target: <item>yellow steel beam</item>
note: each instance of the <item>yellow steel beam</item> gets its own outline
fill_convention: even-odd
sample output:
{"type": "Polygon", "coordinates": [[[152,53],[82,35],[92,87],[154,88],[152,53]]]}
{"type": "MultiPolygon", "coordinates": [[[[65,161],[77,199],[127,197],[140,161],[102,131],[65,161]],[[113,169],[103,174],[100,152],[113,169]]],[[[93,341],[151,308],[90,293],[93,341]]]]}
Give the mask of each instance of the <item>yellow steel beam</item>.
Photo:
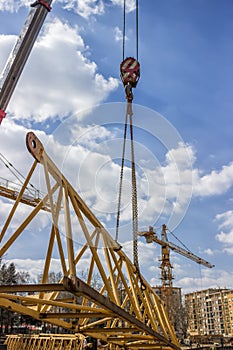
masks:
{"type": "MultiPolygon", "coordinates": [[[[41,284],[14,286],[0,286],[0,306],[65,328],[101,339],[106,340],[111,344],[111,349],[121,347],[129,349],[144,349],[179,350],[180,346],[161,301],[118,244],[110,235],[45,152],[43,145],[33,133],[28,133],[26,140],[27,146],[29,151],[35,159],[33,169],[27,178],[28,182],[36,164],[43,166],[47,193],[16,230],[3,236],[3,242],[0,248],[0,258],[7,252],[16,239],[20,239],[21,235],[45,204],[50,207],[51,225],[48,236],[48,246],[44,264],[41,284]],[[55,244],[57,245],[63,277],[59,283],[50,284],[48,280],[55,244]],[[88,266],[87,280],[76,277],[76,271],[79,264],[88,266]],[[75,251],[73,233],[81,235],[84,243],[79,251],[75,251]],[[92,287],[97,272],[102,285],[98,291],[92,287]],[[61,223],[65,223],[66,240],[62,236],[63,228],[60,227],[61,223]]],[[[10,219],[18,213],[15,209],[10,219]]]]}

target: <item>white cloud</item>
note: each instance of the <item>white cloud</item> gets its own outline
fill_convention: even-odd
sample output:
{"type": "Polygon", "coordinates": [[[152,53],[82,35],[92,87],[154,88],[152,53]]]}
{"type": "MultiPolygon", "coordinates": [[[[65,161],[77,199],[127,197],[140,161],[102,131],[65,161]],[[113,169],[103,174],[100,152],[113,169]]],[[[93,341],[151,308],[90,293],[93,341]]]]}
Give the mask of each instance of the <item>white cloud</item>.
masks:
{"type": "MultiPolygon", "coordinates": [[[[28,272],[30,275],[30,281],[33,282],[38,282],[38,278],[41,273],[43,273],[44,261],[43,259],[34,259],[27,258],[23,259],[12,259],[8,262],[14,263],[16,267],[16,270],[20,272],[28,272]]],[[[56,273],[61,271],[61,265],[60,260],[52,258],[51,263],[51,268],[50,272],[54,272],[56,273]]]]}
{"type": "MultiPolygon", "coordinates": [[[[171,252],[170,258],[173,268],[173,275],[174,279],[173,286],[182,287],[182,293],[188,293],[195,290],[199,290],[207,288],[216,288],[220,286],[231,287],[232,274],[215,268],[213,269],[209,269],[205,267],[201,268],[199,264],[189,260],[176,253],[171,252]],[[190,277],[189,269],[192,269],[192,277],[190,277]]],[[[161,285],[161,270],[159,267],[161,263],[161,246],[155,243],[147,244],[140,239],[138,246],[138,253],[140,268],[140,270],[143,276],[147,276],[147,279],[152,286],[161,285]]],[[[133,241],[128,241],[123,244],[123,250],[133,262],[133,241]]]]}
{"type": "MultiPolygon", "coordinates": [[[[91,16],[98,15],[102,15],[104,12],[105,7],[104,2],[103,0],[56,0],[62,4],[63,4],[63,8],[69,11],[71,10],[74,12],[87,19],[91,16]]],[[[21,7],[25,7],[25,6],[29,7],[32,2],[33,4],[33,1],[27,0],[10,0],[8,1],[0,0],[0,11],[2,11],[17,12],[21,7]]]]}
{"type": "Polygon", "coordinates": [[[176,285],[178,286],[182,286],[182,291],[184,294],[199,290],[201,290],[211,288],[232,288],[232,284],[231,282],[233,277],[233,273],[229,272],[219,269],[210,269],[202,269],[201,272],[201,276],[185,277],[176,280],[176,285]]]}
{"type": "MultiPolygon", "coordinates": [[[[61,3],[64,4],[63,8],[67,10],[72,11],[78,14],[86,19],[94,15],[103,15],[105,11],[105,7],[106,5],[103,0],[57,0],[61,3]]],[[[134,10],[135,10],[136,5],[135,0],[127,0],[126,3],[126,12],[130,12],[134,10]]],[[[123,0],[111,0],[112,5],[115,6],[123,7],[123,0]]]]}
{"type": "Polygon", "coordinates": [[[18,11],[20,7],[25,6],[30,4],[31,2],[24,0],[10,0],[8,1],[0,0],[0,11],[8,11],[13,13],[18,11]]]}
{"type": "Polygon", "coordinates": [[[201,176],[198,170],[199,169],[195,169],[194,174],[194,195],[203,197],[206,196],[216,195],[220,195],[224,193],[232,186],[233,182],[233,164],[231,161],[228,165],[224,165],[221,170],[214,170],[210,173],[203,176],[201,176]]]}
{"type": "MultiPolygon", "coordinates": [[[[92,16],[103,15],[105,11],[105,5],[104,0],[57,0],[57,2],[60,2],[65,10],[72,11],[78,14],[84,18],[87,19],[92,16]]],[[[32,1],[28,0],[10,0],[6,1],[4,0],[0,0],[0,11],[17,12],[20,8],[25,6],[29,7],[32,1]]],[[[135,0],[128,0],[126,3],[126,11],[129,12],[133,11],[135,8],[135,0]]],[[[111,0],[112,5],[117,6],[123,7],[123,0],[111,0]]]]}
{"type": "MultiPolygon", "coordinates": [[[[185,146],[180,144],[177,150],[179,157],[166,157],[166,162],[161,166],[150,151],[141,145],[135,144],[135,152],[139,160],[137,162],[137,179],[138,209],[140,225],[143,226],[153,225],[163,215],[170,216],[174,214],[181,217],[185,212],[187,205],[191,197],[192,185],[192,169],[184,170],[184,157],[188,155],[185,146]],[[145,158],[149,162],[144,162],[145,158]],[[183,152],[183,158],[180,156],[183,152]]],[[[111,214],[116,215],[119,182],[120,166],[114,162],[114,157],[117,149],[119,158],[122,145],[122,140],[118,139],[112,140],[111,135],[108,140],[95,143],[94,137],[87,143],[87,147],[92,143],[95,147],[88,153],[86,153],[78,173],[78,186],[81,190],[84,197],[96,212],[97,216],[100,215],[104,218],[106,214],[111,214]]],[[[131,171],[129,165],[125,165],[123,178],[122,203],[121,219],[124,224],[131,219],[131,171]]],[[[126,152],[126,159],[130,159],[130,155],[126,152]]],[[[85,139],[90,138],[86,135],[85,139]]]]}
{"type": "Polygon", "coordinates": [[[105,8],[104,1],[102,0],[57,0],[63,4],[64,4],[63,8],[67,10],[71,10],[74,12],[87,19],[91,16],[96,15],[102,15],[104,12],[105,8]]]}
{"type": "Polygon", "coordinates": [[[220,231],[216,236],[216,238],[223,246],[223,251],[232,256],[233,252],[233,211],[229,209],[229,211],[216,215],[215,220],[219,223],[218,227],[220,231]]]}
{"type": "MultiPolygon", "coordinates": [[[[232,288],[231,282],[233,277],[233,274],[220,269],[216,270],[217,269],[212,270],[203,268],[195,274],[195,269],[193,269],[193,277],[185,276],[187,273],[187,266],[184,268],[174,265],[175,280],[174,285],[178,287],[182,287],[182,293],[186,294],[197,290],[201,290],[209,288],[220,288],[218,287],[232,288]]],[[[149,282],[152,286],[161,285],[160,278],[161,271],[159,267],[159,261],[158,259],[159,255],[155,244],[143,244],[140,241],[139,246],[140,255],[139,256],[140,270],[143,276],[147,276],[149,282]]],[[[9,260],[15,264],[17,271],[24,271],[29,272],[32,281],[36,281],[39,274],[43,272],[44,260],[42,259],[36,259],[27,258],[23,259],[13,259],[9,260]]],[[[77,273],[78,275],[87,270],[87,266],[89,266],[89,252],[80,261],[77,267],[77,273]]],[[[57,272],[61,271],[61,267],[60,260],[52,257],[50,272],[57,272]]],[[[124,244],[123,249],[132,262],[133,261],[132,248],[132,241],[129,241],[124,244]]],[[[105,265],[104,257],[100,250],[99,255],[104,267],[105,265]]]]}
{"type": "MultiPolygon", "coordinates": [[[[14,46],[16,41],[16,37],[13,35],[0,35],[0,48],[1,46],[0,55],[0,70],[1,74],[0,75],[2,78],[2,72],[4,68],[6,62],[9,56],[13,46],[14,46]]],[[[1,85],[2,87],[2,83],[1,81],[1,85]]]]}
{"type": "Polygon", "coordinates": [[[204,250],[204,253],[211,256],[215,253],[214,252],[212,249],[208,248],[204,250]]]}
{"type": "MultiPolygon", "coordinates": [[[[113,203],[114,194],[116,189],[113,185],[118,182],[119,166],[113,163],[111,157],[103,151],[106,140],[111,140],[112,134],[102,126],[88,127],[76,126],[81,145],[77,142],[72,146],[59,144],[52,135],[47,136],[42,132],[36,132],[44,143],[48,142],[46,150],[52,159],[56,158],[55,163],[63,164],[63,169],[66,176],[73,184],[77,181],[77,175],[74,171],[74,166],[81,171],[80,187],[82,196],[97,216],[104,219],[108,226],[108,214],[113,203]],[[102,170],[97,177],[96,186],[93,186],[97,173],[102,166],[102,170]]],[[[166,179],[166,184],[176,189],[165,192],[169,199],[175,198],[178,187],[175,165],[177,160],[177,168],[185,170],[184,162],[181,155],[182,149],[174,149],[166,154],[165,161],[161,166],[157,164],[157,168],[153,170],[149,169],[144,169],[150,189],[149,193],[150,199],[144,203],[147,210],[143,209],[140,224],[148,224],[147,220],[151,219],[156,211],[160,212],[159,201],[159,195],[164,195],[164,185],[166,179]],[[171,158],[171,152],[180,156],[171,158]]],[[[25,147],[24,140],[27,129],[16,125],[10,119],[6,119],[4,128],[0,130],[1,139],[6,148],[9,148],[11,159],[15,159],[18,167],[23,162],[26,169],[32,160],[25,147]],[[19,159],[15,158],[14,143],[18,149],[19,159]]],[[[176,258],[175,270],[176,285],[181,286],[185,292],[211,287],[228,286],[227,281],[231,275],[217,271],[211,272],[202,272],[202,277],[195,276],[191,278],[184,276],[184,269],[176,258]]],[[[160,284],[160,274],[158,258],[161,254],[160,249],[153,244],[149,245],[145,243],[140,238],[139,245],[139,260],[142,267],[141,271],[143,275],[150,279],[150,283],[154,285],[160,284]]],[[[216,238],[224,244],[229,254],[233,246],[232,225],[233,227],[232,211],[216,215],[216,220],[220,222],[219,227],[222,231],[216,238]]],[[[18,269],[29,272],[34,280],[42,270],[43,263],[42,259],[33,261],[26,256],[24,261],[21,255],[20,259],[14,260],[18,269]]],[[[133,232],[127,228],[122,230],[119,242],[123,241],[123,249],[133,261],[131,236],[133,232]],[[122,234],[125,230],[127,235],[122,234]]],[[[46,213],[33,223],[33,236],[26,238],[38,242],[38,226],[42,229],[48,226],[48,217],[46,213]]],[[[140,183],[140,177],[138,172],[139,204],[148,190],[144,182],[140,183]]],[[[9,211],[9,205],[1,201],[1,218],[9,211]]],[[[21,221],[26,212],[22,211],[17,213],[17,220],[14,224],[14,228],[21,221]]],[[[124,220],[130,219],[131,213],[129,204],[125,209],[124,220]]],[[[55,271],[59,270],[59,264],[54,262],[52,269],[55,271]]],[[[126,192],[125,202],[130,198],[130,194],[126,192]]],[[[80,266],[84,270],[86,266],[83,262],[80,266]]],[[[211,255],[210,248],[204,252],[211,255]]],[[[60,222],[63,230],[64,221],[60,222]]],[[[76,224],[72,218],[72,226],[76,224]]],[[[78,232],[75,225],[73,230],[78,232]]],[[[27,243],[32,249],[32,244],[27,243]]]]}
{"type": "MultiPolygon", "coordinates": [[[[13,216],[13,218],[10,224],[10,230],[16,230],[26,217],[28,216],[32,209],[30,206],[24,205],[20,203],[17,208],[17,215],[13,216]]],[[[41,230],[47,226],[49,221],[49,218],[46,212],[41,211],[39,215],[37,215],[36,219],[30,226],[31,229],[40,231],[41,230]]],[[[5,221],[9,214],[12,207],[14,203],[14,201],[8,200],[0,200],[0,204],[2,209],[0,215],[1,219],[1,223],[0,227],[2,228],[5,221]]]]}
{"type": "Polygon", "coordinates": [[[123,33],[122,32],[119,28],[120,27],[115,27],[114,29],[114,33],[115,41],[119,42],[117,41],[122,41],[123,37],[123,33]]]}
{"type": "MultiPolygon", "coordinates": [[[[118,79],[110,77],[106,79],[98,72],[96,63],[89,60],[86,56],[86,48],[82,38],[79,34],[77,27],[72,27],[66,23],[62,23],[59,19],[55,19],[52,23],[47,24],[43,33],[35,44],[31,55],[17,86],[17,88],[12,97],[8,110],[18,118],[39,121],[43,121],[50,117],[64,117],[71,113],[88,108],[103,101],[109,94],[112,91],[118,87],[118,79]]],[[[6,46],[6,41],[9,36],[5,36],[5,40],[0,42],[0,53],[6,46]]],[[[12,35],[8,39],[12,44],[12,35]]]]}
{"type": "MultiPolygon", "coordinates": [[[[114,137],[118,134],[117,130],[110,131],[107,126],[89,125],[84,126],[77,121],[67,128],[72,128],[67,139],[66,124],[61,124],[61,132],[66,139],[66,144],[60,143],[55,134],[47,136],[44,132],[36,132],[44,144],[47,152],[67,178],[74,186],[98,218],[105,222],[109,230],[115,222],[119,187],[120,163],[115,160],[121,156],[122,140],[114,137]]],[[[192,193],[192,170],[189,163],[190,158],[194,164],[195,157],[192,147],[180,143],[177,148],[170,149],[165,155],[165,161],[160,164],[149,150],[141,145],[136,144],[135,148],[137,156],[137,186],[140,229],[164,221],[172,231],[175,227],[168,221],[170,217],[182,219],[188,206],[192,193]]],[[[0,135],[6,150],[6,156],[25,176],[32,163],[32,158],[25,147],[24,141],[27,129],[14,124],[8,117],[4,122],[4,127],[0,131],[0,135]],[[18,157],[14,157],[16,147],[19,153],[18,157]]],[[[124,226],[131,221],[131,171],[127,163],[124,172],[123,182],[121,222],[124,226]]],[[[7,170],[4,166],[0,176],[8,178],[7,170]]],[[[41,177],[34,183],[43,190],[41,177]]],[[[201,182],[202,177],[196,178],[196,184],[201,182]]],[[[199,170],[195,169],[193,173],[197,174],[199,170]]],[[[131,156],[126,153],[126,159],[131,156]]]]}
{"type": "MultiPolygon", "coordinates": [[[[28,131],[27,129],[14,123],[14,121],[10,118],[6,118],[1,126],[0,130],[1,148],[1,152],[6,158],[18,171],[26,176],[26,174],[29,170],[31,166],[33,161],[26,148],[25,141],[26,134],[28,131]]],[[[2,162],[0,164],[1,176],[13,181],[17,178],[8,170],[11,170],[11,167],[7,168],[2,162]]]]}
{"type": "MultiPolygon", "coordinates": [[[[114,161],[116,152],[121,154],[122,139],[114,139],[118,133],[117,129],[110,130],[104,125],[84,125],[72,124],[74,128],[70,134],[72,142],[63,144],[56,139],[56,135],[47,135],[41,131],[35,132],[43,143],[47,152],[62,171],[97,217],[105,222],[107,229],[112,229],[113,221],[115,225],[115,214],[118,190],[120,166],[114,161]]],[[[137,167],[139,219],[140,229],[154,223],[156,217],[160,218],[170,214],[170,208],[182,192],[180,207],[181,209],[190,192],[190,178],[192,178],[192,169],[186,169],[185,158],[188,154],[184,144],[179,144],[178,148],[173,148],[166,153],[164,162],[159,163],[149,152],[136,145],[138,158],[137,167]],[[182,191],[179,186],[183,186],[182,191]]],[[[27,173],[33,161],[25,146],[25,136],[28,130],[24,127],[16,125],[9,117],[4,122],[4,128],[0,128],[0,137],[2,141],[4,155],[23,173],[27,173]],[[17,157],[15,156],[17,148],[17,157]]],[[[131,209],[130,170],[126,165],[125,174],[125,184],[123,200],[122,224],[119,242],[125,242],[124,249],[132,258],[132,243],[127,244],[131,238],[132,232],[128,225],[124,226],[126,222],[131,220],[131,209]]],[[[217,236],[218,241],[224,244],[224,251],[233,254],[233,228],[232,211],[216,215],[221,232],[217,236]]],[[[139,245],[140,257],[143,267],[143,272],[147,270],[159,276],[157,257],[161,254],[156,252],[155,246],[146,246],[141,241],[139,245]],[[152,264],[156,269],[151,271],[152,264]]],[[[37,226],[42,229],[48,226],[48,217],[46,213],[33,223],[33,236],[38,233],[37,226]]],[[[4,219],[9,211],[9,205],[1,200],[1,219],[4,219]]],[[[15,222],[14,227],[20,223],[26,211],[21,209],[15,222]]],[[[180,282],[190,288],[192,282],[185,277],[180,277],[180,282]]],[[[192,147],[188,145],[188,151],[194,164],[195,156],[192,147]]],[[[0,174],[7,177],[7,169],[3,166],[0,174]]],[[[176,267],[176,275],[181,276],[181,269],[176,267]]],[[[197,277],[196,288],[202,284],[197,277]]],[[[206,249],[205,254],[212,254],[212,250],[206,249]]],[[[63,231],[64,222],[60,220],[61,230],[63,231]]],[[[207,282],[213,282],[209,276],[207,282]]],[[[79,232],[75,225],[73,230],[79,232]]],[[[76,224],[72,217],[72,225],[76,224]]],[[[154,285],[156,281],[151,276],[154,285]]],[[[67,131],[62,129],[65,134],[67,131]]],[[[203,179],[199,176],[198,180],[203,179]]],[[[196,173],[200,173],[195,169],[196,173]]]]}
{"type": "MultiPolygon", "coordinates": [[[[185,145],[179,144],[179,147],[170,149],[166,155],[166,162],[162,168],[166,185],[166,194],[168,199],[171,200],[176,197],[180,190],[182,190],[182,194],[179,198],[181,202],[175,203],[175,210],[182,208],[182,199],[184,203],[189,197],[191,192],[194,197],[204,198],[208,196],[224,195],[233,185],[233,162],[223,166],[220,170],[215,169],[209,173],[202,175],[202,171],[196,167],[195,168],[196,156],[195,151],[191,145],[185,145]],[[187,152],[189,155],[189,159],[187,159],[187,152]]],[[[217,221],[223,220],[223,223],[219,227],[222,228],[229,226],[233,227],[231,215],[227,212],[216,216],[217,221]]]]}
{"type": "Polygon", "coordinates": [[[212,196],[217,195],[221,195],[225,193],[230,189],[233,184],[233,162],[222,166],[221,170],[214,170],[207,174],[202,175],[202,171],[195,166],[196,156],[194,148],[190,145],[184,145],[180,144],[178,148],[173,148],[167,152],[166,157],[166,162],[168,166],[166,170],[165,177],[168,176],[167,183],[169,185],[170,181],[173,186],[167,186],[169,191],[175,191],[177,194],[177,191],[174,185],[177,182],[173,180],[176,179],[178,183],[183,183],[183,189],[187,185],[193,187],[192,192],[193,196],[200,197],[212,196]],[[192,167],[192,174],[190,174],[190,163],[192,167]],[[189,159],[187,159],[187,152],[189,156],[189,159]]]}
{"type": "MultiPolygon", "coordinates": [[[[128,2],[127,0],[125,4],[126,6],[126,12],[130,12],[134,10],[135,10],[136,4],[135,0],[128,0],[128,2]]],[[[112,4],[114,5],[123,7],[124,5],[124,4],[123,0],[111,0],[112,4]]]]}
{"type": "Polygon", "coordinates": [[[220,229],[224,229],[224,228],[228,229],[232,229],[233,225],[233,211],[229,210],[229,211],[219,214],[216,215],[216,220],[220,222],[219,227],[220,229]]]}

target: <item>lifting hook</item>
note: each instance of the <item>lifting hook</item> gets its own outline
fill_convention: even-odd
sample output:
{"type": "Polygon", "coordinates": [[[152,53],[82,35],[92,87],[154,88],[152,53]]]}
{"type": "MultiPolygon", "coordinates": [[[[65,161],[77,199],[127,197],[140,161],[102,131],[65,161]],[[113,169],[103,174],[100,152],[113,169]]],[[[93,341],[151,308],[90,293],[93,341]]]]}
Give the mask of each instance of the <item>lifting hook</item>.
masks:
{"type": "Polygon", "coordinates": [[[134,58],[133,57],[129,57],[125,59],[121,62],[120,68],[120,72],[122,81],[125,89],[127,101],[131,103],[133,99],[133,97],[132,88],[136,88],[138,81],[140,77],[140,65],[138,61],[134,58]]]}

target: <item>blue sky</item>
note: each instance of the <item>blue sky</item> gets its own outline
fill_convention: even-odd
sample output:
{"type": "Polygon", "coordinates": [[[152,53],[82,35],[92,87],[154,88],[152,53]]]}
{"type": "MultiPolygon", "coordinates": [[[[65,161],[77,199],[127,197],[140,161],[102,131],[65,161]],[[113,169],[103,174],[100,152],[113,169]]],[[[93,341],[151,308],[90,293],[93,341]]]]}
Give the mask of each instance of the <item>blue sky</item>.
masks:
{"type": "MultiPolygon", "coordinates": [[[[189,291],[211,287],[233,287],[232,276],[233,235],[232,202],[233,166],[231,121],[233,110],[233,56],[232,38],[233,34],[233,4],[231,0],[139,0],[139,59],[141,66],[141,78],[134,92],[134,112],[139,210],[139,228],[144,229],[152,224],[159,232],[164,222],[190,250],[214,264],[216,268],[209,270],[175,254],[171,256],[174,267],[175,285],[189,291]]],[[[26,175],[32,160],[25,147],[25,134],[32,129],[47,145],[47,152],[57,163],[110,232],[114,234],[115,213],[123,130],[125,103],[124,91],[119,78],[119,68],[122,58],[122,26],[123,20],[122,1],[57,0],[53,2],[52,7],[18,84],[7,110],[7,116],[0,128],[1,153],[21,172],[26,175]]],[[[29,1],[0,1],[0,70],[2,70],[29,11],[29,1]]],[[[43,257],[43,240],[37,238],[40,232],[44,233],[48,224],[48,217],[41,215],[34,227],[34,237],[25,244],[24,240],[10,252],[6,259],[14,260],[19,269],[28,269],[35,277],[43,257]],[[42,248],[35,253],[34,245],[40,241],[42,248]]],[[[159,283],[159,266],[160,247],[148,245],[140,237],[139,244],[141,269],[145,277],[154,285],[159,283]]],[[[126,252],[131,255],[132,238],[128,227],[130,218],[129,169],[126,169],[126,176],[120,240],[126,252]]],[[[135,56],[135,1],[127,1],[126,34],[126,56],[135,56]]],[[[1,197],[0,225],[4,222],[11,204],[1,197]]],[[[14,179],[4,165],[0,164],[0,177],[14,179]]],[[[19,216],[24,214],[29,209],[22,208],[19,216]]]]}

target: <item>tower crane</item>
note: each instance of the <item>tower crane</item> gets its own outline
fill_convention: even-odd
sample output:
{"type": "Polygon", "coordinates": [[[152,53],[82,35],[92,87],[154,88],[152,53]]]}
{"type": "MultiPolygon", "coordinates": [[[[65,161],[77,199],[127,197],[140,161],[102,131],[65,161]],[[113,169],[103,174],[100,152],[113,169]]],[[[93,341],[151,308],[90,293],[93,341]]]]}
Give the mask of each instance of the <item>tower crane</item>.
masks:
{"type": "Polygon", "coordinates": [[[170,250],[171,250],[199,264],[209,268],[213,268],[215,266],[203,259],[194,254],[188,249],[183,248],[173,243],[168,240],[167,232],[168,230],[167,226],[164,223],[162,226],[161,238],[157,235],[152,226],[150,226],[148,231],[139,232],[139,236],[143,236],[146,238],[146,242],[149,243],[155,242],[161,246],[162,255],[160,269],[161,267],[161,279],[162,283],[161,288],[161,296],[165,304],[170,319],[172,323],[174,322],[173,291],[173,284],[172,282],[174,278],[172,271],[173,267],[170,260],[170,250]]]}
{"type": "Polygon", "coordinates": [[[12,95],[28,58],[38,35],[46,17],[48,12],[51,10],[51,6],[52,0],[38,0],[31,4],[31,9],[15,45],[10,55],[0,78],[0,125],[6,114],[6,110],[12,95]]]}
{"type": "Polygon", "coordinates": [[[139,234],[140,236],[144,236],[146,238],[146,242],[149,243],[154,242],[160,244],[162,247],[170,249],[194,261],[199,264],[203,265],[209,268],[213,268],[215,266],[214,265],[192,253],[192,252],[187,249],[185,249],[173,243],[168,241],[167,233],[166,231],[168,230],[166,224],[162,225],[161,240],[156,234],[151,226],[149,227],[149,231],[141,232],[139,234]]]}

